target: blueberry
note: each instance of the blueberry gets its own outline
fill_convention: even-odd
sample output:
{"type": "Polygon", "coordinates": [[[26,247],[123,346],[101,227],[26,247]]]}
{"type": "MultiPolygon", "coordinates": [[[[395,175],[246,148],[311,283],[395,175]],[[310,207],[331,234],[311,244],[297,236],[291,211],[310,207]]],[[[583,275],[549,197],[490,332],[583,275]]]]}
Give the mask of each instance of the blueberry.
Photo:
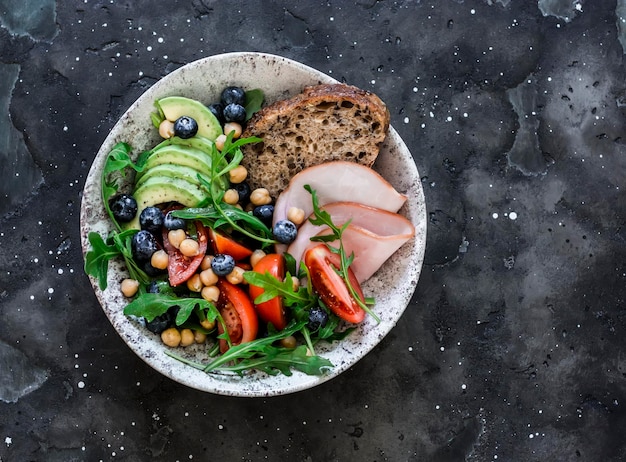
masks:
{"type": "Polygon", "coordinates": [[[150,261],[146,261],[143,265],[143,271],[150,277],[156,277],[162,274],[163,274],[164,270],[163,270],[153,267],[150,261]]]}
{"type": "Polygon", "coordinates": [[[321,306],[315,306],[310,309],[309,314],[309,319],[307,325],[310,331],[315,332],[321,328],[325,327],[329,319],[329,315],[321,306]]]}
{"type": "Polygon", "coordinates": [[[239,198],[239,203],[240,203],[245,205],[249,200],[251,192],[251,189],[248,183],[244,181],[245,182],[237,183],[230,186],[237,191],[239,198]]]}
{"type": "Polygon", "coordinates": [[[217,276],[225,276],[232,272],[235,266],[235,261],[233,257],[227,254],[216,254],[211,262],[211,268],[217,276]]]}
{"type": "Polygon", "coordinates": [[[160,293],[159,284],[157,283],[158,282],[154,280],[150,282],[146,288],[146,292],[148,293],[152,293],[157,294],[155,293],[160,293]]]}
{"type": "Polygon", "coordinates": [[[120,194],[112,197],[109,201],[109,206],[115,219],[119,222],[129,222],[135,217],[138,207],[136,200],[132,196],[125,194],[120,194]]]}
{"type": "Polygon", "coordinates": [[[154,234],[160,233],[163,226],[164,219],[164,215],[162,211],[157,207],[152,206],[150,207],[146,207],[140,214],[139,221],[141,229],[146,230],[154,234]]]}
{"type": "Polygon", "coordinates": [[[163,225],[167,230],[186,229],[186,223],[184,219],[172,216],[170,211],[164,217],[163,225]]]}
{"type": "Polygon", "coordinates": [[[274,206],[270,204],[266,205],[262,205],[258,206],[253,209],[253,216],[257,217],[264,223],[268,226],[270,226],[272,222],[274,210],[274,206]]]}
{"type": "Polygon", "coordinates": [[[131,242],[131,247],[133,258],[139,262],[143,263],[149,261],[152,255],[157,249],[157,242],[153,234],[145,230],[141,230],[134,235],[131,242]]]}
{"type": "Polygon", "coordinates": [[[171,314],[167,311],[161,315],[156,317],[151,321],[146,321],[146,328],[151,332],[155,334],[160,334],[172,324],[173,320],[171,314]]]}
{"type": "Polygon", "coordinates": [[[232,103],[225,106],[223,113],[224,115],[224,120],[227,122],[236,122],[241,124],[245,122],[246,118],[246,109],[241,105],[232,103]]]}
{"type": "Polygon", "coordinates": [[[245,91],[240,87],[235,86],[231,86],[224,89],[221,94],[221,103],[225,106],[232,103],[237,104],[242,106],[245,105],[245,91]]]}
{"type": "Polygon", "coordinates": [[[273,234],[275,239],[279,242],[284,244],[288,244],[292,243],[295,239],[297,235],[297,228],[295,224],[289,220],[281,220],[276,223],[273,228],[273,234]]]}
{"type": "Polygon", "coordinates": [[[198,125],[195,119],[187,116],[181,116],[175,121],[174,126],[174,130],[175,136],[180,138],[187,139],[193,137],[197,133],[198,129],[198,125]]]}
{"type": "Polygon", "coordinates": [[[180,307],[176,305],[171,307],[164,313],[154,318],[152,321],[146,322],[146,328],[150,331],[156,334],[160,334],[169,327],[174,325],[176,317],[180,308],[180,307]]]}
{"type": "Polygon", "coordinates": [[[215,116],[220,123],[220,124],[224,124],[225,120],[224,119],[223,111],[224,109],[224,105],[220,103],[214,103],[207,106],[207,107],[211,113],[215,116]]]}

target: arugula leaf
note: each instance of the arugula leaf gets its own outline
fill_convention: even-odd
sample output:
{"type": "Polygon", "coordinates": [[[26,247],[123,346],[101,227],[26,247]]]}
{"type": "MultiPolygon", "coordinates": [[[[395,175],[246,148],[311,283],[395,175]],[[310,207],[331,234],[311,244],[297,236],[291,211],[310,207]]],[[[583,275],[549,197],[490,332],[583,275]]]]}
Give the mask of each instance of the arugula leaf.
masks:
{"type": "Polygon", "coordinates": [[[97,279],[101,290],[106,289],[107,284],[108,261],[123,254],[115,245],[107,245],[98,232],[89,232],[88,239],[92,249],[86,252],[84,269],[87,274],[92,276],[97,279]]]}
{"type": "Polygon", "coordinates": [[[118,192],[119,187],[118,180],[126,176],[126,169],[129,167],[139,172],[144,168],[136,165],[132,160],[130,156],[132,149],[129,143],[121,142],[116,144],[108,154],[105,161],[101,176],[102,188],[102,199],[108,215],[114,224],[117,230],[121,231],[122,228],[114,217],[109,205],[109,199],[118,192]],[[119,175],[117,178],[113,177],[114,172],[119,175]]]}
{"type": "Polygon", "coordinates": [[[301,307],[309,307],[314,305],[318,302],[318,298],[314,295],[308,292],[306,288],[301,287],[295,292],[292,284],[291,275],[287,273],[284,281],[281,281],[274,276],[267,272],[263,274],[252,271],[246,271],[243,275],[245,281],[252,285],[264,288],[264,292],[256,298],[253,302],[257,304],[270,300],[278,296],[282,297],[286,306],[292,306],[297,305],[301,307]]]}
{"type": "Polygon", "coordinates": [[[157,293],[143,293],[130,302],[124,309],[124,314],[143,317],[149,322],[168,311],[173,306],[177,306],[180,308],[175,321],[176,325],[180,325],[186,322],[195,309],[199,309],[203,311],[207,319],[217,319],[219,314],[214,304],[202,298],[183,298],[172,295],[157,293]]]}
{"type": "Polygon", "coordinates": [[[264,99],[264,92],[260,89],[254,89],[245,92],[246,100],[245,106],[246,114],[246,122],[250,119],[254,113],[260,110],[264,99]]]}
{"type": "Polygon", "coordinates": [[[240,375],[245,371],[253,368],[261,370],[269,374],[274,375],[280,372],[286,375],[291,375],[291,369],[297,369],[308,375],[322,375],[326,369],[333,367],[332,363],[326,359],[315,355],[309,356],[305,345],[293,349],[277,347],[272,344],[299,331],[305,326],[305,322],[292,322],[286,328],[277,333],[232,347],[223,354],[207,364],[204,364],[189,360],[171,351],[165,353],[170,356],[207,373],[214,372],[234,372],[240,375]]]}
{"type": "Polygon", "coordinates": [[[206,226],[216,229],[227,227],[231,227],[231,222],[242,223],[242,227],[255,235],[257,239],[262,238],[266,239],[268,244],[273,243],[271,230],[260,220],[256,217],[236,207],[226,204],[222,204],[220,210],[211,204],[205,207],[189,208],[177,210],[171,212],[173,216],[189,220],[199,220],[206,226]]]}

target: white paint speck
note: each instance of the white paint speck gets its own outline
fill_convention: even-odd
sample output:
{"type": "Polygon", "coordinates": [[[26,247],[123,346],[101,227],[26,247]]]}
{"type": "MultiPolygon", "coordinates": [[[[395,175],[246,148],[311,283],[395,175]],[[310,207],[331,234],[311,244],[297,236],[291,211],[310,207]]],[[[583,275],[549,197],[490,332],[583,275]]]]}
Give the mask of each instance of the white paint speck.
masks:
{"type": "Polygon", "coordinates": [[[79,389],[83,389],[85,386],[85,382],[81,381],[79,381],[77,385],[79,389]]]}
{"type": "Polygon", "coordinates": [[[497,214],[499,213],[495,212],[492,214],[492,218],[495,219],[497,219],[499,215],[497,214]]]}
{"type": "Polygon", "coordinates": [[[509,218],[512,220],[516,220],[517,218],[517,213],[515,212],[510,212],[509,214],[509,218]]]}
{"type": "Polygon", "coordinates": [[[8,436],[6,437],[5,438],[5,443],[8,447],[9,446],[12,444],[12,438],[8,436]]]}

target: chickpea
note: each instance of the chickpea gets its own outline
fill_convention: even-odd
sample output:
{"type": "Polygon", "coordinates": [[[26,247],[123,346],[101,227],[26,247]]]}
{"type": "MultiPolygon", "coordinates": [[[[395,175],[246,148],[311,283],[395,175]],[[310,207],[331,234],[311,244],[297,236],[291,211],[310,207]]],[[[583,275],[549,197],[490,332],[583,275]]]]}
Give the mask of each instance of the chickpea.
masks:
{"type": "Polygon", "coordinates": [[[162,342],[166,345],[170,347],[178,347],[181,342],[181,334],[176,327],[172,327],[165,330],[161,333],[162,342]]]}
{"type": "Polygon", "coordinates": [[[280,343],[283,347],[292,349],[297,347],[297,341],[294,336],[290,335],[290,336],[284,338],[280,340],[280,343]]]}
{"type": "Polygon", "coordinates": [[[195,338],[194,334],[192,330],[188,328],[185,328],[180,331],[181,338],[180,345],[181,346],[185,347],[195,343],[195,338]]]}
{"type": "Polygon", "coordinates": [[[261,249],[255,249],[250,257],[250,263],[254,269],[259,260],[266,256],[266,252],[261,249]]]}
{"type": "Polygon", "coordinates": [[[294,223],[295,225],[299,225],[303,223],[305,219],[305,211],[297,207],[295,207],[291,206],[288,210],[287,215],[287,219],[288,219],[294,223]]]}
{"type": "Polygon", "coordinates": [[[214,142],[217,149],[217,150],[221,152],[223,150],[227,137],[225,134],[220,134],[215,140],[215,142],[214,142]]]}
{"type": "Polygon", "coordinates": [[[226,276],[227,281],[231,283],[232,284],[240,284],[244,281],[243,277],[244,269],[238,266],[234,266],[236,267],[226,276]]]}
{"type": "Polygon", "coordinates": [[[167,139],[171,138],[175,135],[174,124],[173,122],[166,119],[160,123],[159,128],[159,134],[162,138],[167,139]]]}
{"type": "Polygon", "coordinates": [[[215,324],[216,324],[215,320],[210,320],[205,318],[205,319],[200,322],[200,325],[205,329],[209,331],[213,330],[215,328],[215,324]]]}
{"type": "Polygon", "coordinates": [[[239,201],[239,194],[237,190],[232,188],[227,190],[226,190],[223,197],[223,201],[228,204],[233,205],[237,204],[239,201]]]}
{"type": "Polygon", "coordinates": [[[218,287],[214,285],[210,286],[206,286],[202,288],[201,293],[202,298],[206,300],[211,302],[215,302],[219,299],[220,291],[218,287]]]}
{"type": "Polygon", "coordinates": [[[203,344],[206,342],[207,336],[207,335],[202,332],[198,331],[194,331],[194,339],[197,344],[203,344]]]}
{"type": "Polygon", "coordinates": [[[210,266],[208,268],[199,273],[200,275],[200,279],[203,285],[208,287],[209,286],[213,286],[217,283],[218,279],[218,277],[214,272],[210,266]]]}
{"type": "Polygon", "coordinates": [[[240,165],[229,171],[229,178],[231,183],[237,184],[241,183],[246,180],[248,173],[246,167],[242,165],[240,165]]]}
{"type": "Polygon", "coordinates": [[[234,122],[227,122],[224,126],[224,133],[228,136],[231,132],[235,132],[233,134],[233,139],[238,139],[241,135],[243,130],[241,124],[234,122]]]}
{"type": "Polygon", "coordinates": [[[134,296],[137,292],[139,288],[139,282],[134,279],[127,278],[122,281],[120,286],[121,291],[124,296],[129,298],[134,296]]]}
{"type": "Polygon", "coordinates": [[[195,292],[201,292],[203,286],[201,281],[200,279],[200,275],[196,273],[192,277],[187,280],[187,287],[190,291],[195,292]]]}
{"type": "Polygon", "coordinates": [[[292,284],[293,291],[296,292],[299,290],[300,286],[300,280],[295,276],[291,276],[292,284]]]}
{"type": "MultiPolygon", "coordinates": [[[[206,270],[211,268],[211,262],[213,258],[213,255],[205,255],[205,256],[202,261],[200,266],[201,270],[206,270]]],[[[208,285],[210,284],[205,284],[208,285]]]]}
{"type": "Polygon", "coordinates": [[[159,249],[152,255],[151,260],[151,265],[155,268],[163,270],[167,268],[169,261],[169,257],[166,251],[159,249]]]}
{"type": "Polygon", "coordinates": [[[185,240],[187,237],[185,230],[181,229],[175,229],[177,230],[172,230],[168,232],[168,239],[171,245],[176,248],[178,249],[183,240],[185,240]]]}
{"type": "Polygon", "coordinates": [[[251,192],[250,198],[250,202],[256,206],[261,205],[266,205],[271,203],[272,201],[269,191],[265,188],[257,188],[251,192]]]}
{"type": "Polygon", "coordinates": [[[190,257],[196,257],[199,253],[199,243],[195,240],[190,238],[186,238],[180,242],[179,247],[180,252],[185,256],[190,257]]]}

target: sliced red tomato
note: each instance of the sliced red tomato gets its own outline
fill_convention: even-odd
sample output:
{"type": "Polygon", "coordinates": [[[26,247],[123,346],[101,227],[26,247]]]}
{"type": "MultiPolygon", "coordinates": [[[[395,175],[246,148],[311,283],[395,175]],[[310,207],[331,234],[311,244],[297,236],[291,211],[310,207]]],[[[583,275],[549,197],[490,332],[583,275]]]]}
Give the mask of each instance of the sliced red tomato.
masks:
{"type": "MultiPolygon", "coordinates": [[[[226,325],[226,329],[229,335],[232,345],[237,345],[251,341],[256,338],[258,331],[258,319],[253,305],[248,295],[243,289],[236,285],[234,285],[223,279],[219,279],[217,285],[220,290],[220,295],[217,304],[219,310],[226,325]]],[[[229,346],[226,340],[220,339],[220,350],[222,353],[228,350],[229,346]]],[[[221,335],[224,331],[224,327],[218,321],[218,331],[221,335]]]]}
{"type": "Polygon", "coordinates": [[[207,229],[199,222],[195,222],[198,244],[199,242],[199,253],[194,257],[186,257],[180,251],[170,244],[168,237],[168,231],[164,228],[163,235],[163,245],[168,254],[169,261],[168,264],[168,273],[170,285],[177,286],[187,281],[198,269],[206,253],[208,242],[207,229]]]}
{"type": "MultiPolygon", "coordinates": [[[[336,271],[341,265],[340,256],[330,251],[325,244],[319,244],[305,251],[304,262],[309,272],[312,286],[329,309],[338,316],[346,321],[353,323],[360,323],[365,317],[365,312],[357,303],[350,293],[344,281],[336,271]]],[[[364,299],[360,285],[353,272],[348,268],[350,284],[360,298],[364,299]]]]}
{"type": "Polygon", "coordinates": [[[214,253],[226,254],[230,255],[237,261],[247,258],[253,253],[253,251],[229,237],[217,231],[210,228],[209,230],[209,234],[213,247],[214,253]]]}
{"type": "MultiPolygon", "coordinates": [[[[266,301],[255,305],[256,310],[261,320],[267,323],[272,323],[277,330],[281,330],[285,328],[287,324],[287,319],[284,308],[283,298],[278,296],[266,301]]],[[[268,273],[282,281],[285,276],[285,264],[284,257],[279,254],[267,254],[257,262],[253,269],[256,273],[264,274],[268,273]]],[[[264,289],[250,284],[249,289],[250,298],[254,301],[260,295],[264,293],[264,289]]]]}

